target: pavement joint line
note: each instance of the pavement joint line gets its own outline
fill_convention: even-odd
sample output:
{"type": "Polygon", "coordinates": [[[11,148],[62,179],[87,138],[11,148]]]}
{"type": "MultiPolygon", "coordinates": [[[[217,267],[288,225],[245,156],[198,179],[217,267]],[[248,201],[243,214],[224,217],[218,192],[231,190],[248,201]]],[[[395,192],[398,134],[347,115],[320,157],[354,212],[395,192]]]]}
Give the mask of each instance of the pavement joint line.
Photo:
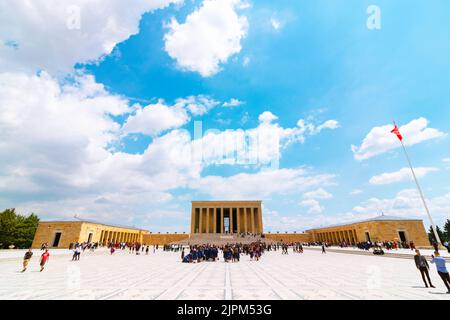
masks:
{"type": "Polygon", "coordinates": [[[183,280],[184,276],[184,274],[180,274],[182,275],[174,282],[180,284],[168,288],[165,290],[159,295],[155,297],[155,300],[164,300],[168,299],[172,300],[177,300],[178,298],[185,289],[197,278],[199,274],[205,270],[207,266],[205,265],[200,266],[196,263],[196,268],[198,265],[198,270],[194,273],[186,283],[187,284],[181,284],[183,280]],[[169,297],[167,298],[165,297],[169,295],[169,297]]]}
{"type": "Polygon", "coordinates": [[[249,267],[255,274],[257,277],[265,283],[266,283],[266,285],[270,287],[275,294],[282,300],[284,299],[282,295],[277,289],[274,288],[277,286],[270,286],[272,285],[268,282],[266,278],[261,276],[256,270],[255,272],[255,268],[256,267],[253,266],[249,267]]]}
{"type": "Polygon", "coordinates": [[[226,264],[225,281],[225,300],[232,300],[232,293],[231,276],[230,267],[228,263],[226,264]]]}
{"type": "Polygon", "coordinates": [[[138,256],[120,252],[112,256],[106,250],[95,255],[85,254],[79,262],[71,262],[66,259],[54,259],[44,273],[40,273],[32,268],[25,274],[18,272],[21,259],[0,264],[0,272],[6,276],[0,279],[0,299],[38,300],[65,299],[111,299],[116,300],[139,299],[193,299],[197,301],[205,299],[224,300],[226,296],[230,298],[255,301],[262,299],[308,299],[331,300],[371,299],[416,300],[420,299],[449,301],[450,296],[443,294],[444,288],[436,272],[430,272],[431,278],[437,289],[425,289],[413,261],[405,259],[376,259],[369,255],[347,255],[332,253],[323,256],[319,250],[309,250],[302,255],[296,254],[283,255],[279,252],[266,252],[260,262],[251,261],[245,254],[239,263],[225,263],[221,258],[219,262],[204,262],[196,264],[181,263],[177,253],[161,252],[154,256],[138,256]],[[368,282],[371,278],[381,283],[368,282]],[[72,266],[76,266],[72,274],[72,266]],[[77,274],[81,271],[81,279],[77,274]],[[229,272],[229,281],[226,279],[229,272]]]}
{"type": "MultiPolygon", "coordinates": [[[[340,295],[346,296],[351,299],[359,299],[359,297],[345,291],[339,291],[326,285],[324,282],[316,279],[315,279],[312,278],[307,280],[311,282],[311,283],[315,283],[320,286],[327,288],[327,290],[332,291],[340,295]]],[[[283,271],[285,270],[280,270],[281,268],[280,266],[276,266],[276,267],[279,271],[283,271]]]]}

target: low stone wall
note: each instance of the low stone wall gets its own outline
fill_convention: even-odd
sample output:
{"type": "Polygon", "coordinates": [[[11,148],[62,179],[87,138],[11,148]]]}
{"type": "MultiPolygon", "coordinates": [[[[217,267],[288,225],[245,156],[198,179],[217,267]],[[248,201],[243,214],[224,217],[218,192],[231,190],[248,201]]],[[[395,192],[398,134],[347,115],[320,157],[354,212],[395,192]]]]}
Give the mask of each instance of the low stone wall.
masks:
{"type": "Polygon", "coordinates": [[[308,242],[312,242],[312,236],[311,234],[303,233],[279,233],[275,234],[265,234],[265,239],[270,240],[277,242],[283,242],[287,243],[296,242],[301,242],[303,243],[308,242]]]}
{"type": "Polygon", "coordinates": [[[191,236],[188,234],[145,234],[147,235],[143,235],[143,239],[142,243],[148,245],[163,245],[184,240],[189,238],[191,236]]]}

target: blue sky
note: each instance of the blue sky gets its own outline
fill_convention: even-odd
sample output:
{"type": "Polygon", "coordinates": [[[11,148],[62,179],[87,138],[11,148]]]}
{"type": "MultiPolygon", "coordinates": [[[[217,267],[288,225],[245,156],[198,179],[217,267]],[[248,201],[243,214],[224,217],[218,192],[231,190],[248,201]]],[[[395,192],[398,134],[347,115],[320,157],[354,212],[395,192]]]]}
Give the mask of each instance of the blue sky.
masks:
{"type": "MultiPolygon", "coordinates": [[[[389,132],[393,118],[400,125],[435,219],[441,224],[450,216],[449,161],[450,79],[450,25],[448,1],[356,1],[266,1],[210,0],[200,1],[162,0],[132,4],[125,15],[121,2],[101,3],[96,7],[78,4],[80,25],[70,29],[66,23],[67,3],[46,9],[38,1],[31,9],[19,2],[14,4],[18,19],[12,23],[0,33],[0,70],[1,82],[8,85],[0,94],[4,146],[0,146],[0,155],[17,154],[0,172],[0,205],[39,213],[45,220],[74,215],[149,228],[153,231],[189,231],[190,200],[235,199],[263,199],[265,231],[289,231],[386,214],[422,218],[428,223],[399,144],[389,132]],[[195,121],[202,121],[203,130],[216,129],[216,134],[200,139],[206,153],[222,142],[227,133],[233,140],[240,131],[257,135],[263,133],[280,139],[280,147],[269,155],[279,157],[279,167],[269,169],[267,160],[249,165],[238,163],[219,164],[217,158],[196,162],[190,158],[195,121]],[[377,5],[381,29],[369,29],[366,23],[374,14],[366,11],[370,5],[377,5]],[[33,26],[29,16],[31,11],[50,22],[45,26],[33,26]],[[239,102],[234,106],[225,106],[230,101],[239,102]]],[[[259,151],[272,147],[266,138],[259,147],[259,151]]]]}

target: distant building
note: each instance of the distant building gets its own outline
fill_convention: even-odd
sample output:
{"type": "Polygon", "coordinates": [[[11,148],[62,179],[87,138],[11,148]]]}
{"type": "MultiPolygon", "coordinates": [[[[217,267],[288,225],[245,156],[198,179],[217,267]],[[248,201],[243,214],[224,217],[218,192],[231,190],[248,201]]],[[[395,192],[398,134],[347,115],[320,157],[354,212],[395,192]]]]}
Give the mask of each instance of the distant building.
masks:
{"type": "MultiPolygon", "coordinates": [[[[68,248],[70,244],[86,242],[97,242],[103,244],[114,242],[136,242],[149,245],[156,244],[160,245],[177,242],[188,243],[190,238],[197,243],[201,243],[203,239],[209,242],[243,241],[238,236],[243,233],[263,234],[263,217],[261,201],[193,201],[191,212],[191,234],[152,233],[143,229],[103,223],[84,219],[75,218],[56,221],[44,221],[39,223],[33,243],[33,248],[38,248],[44,243],[48,243],[49,247],[58,248],[68,248]]],[[[417,247],[429,247],[430,243],[422,220],[416,219],[408,219],[384,215],[370,219],[308,230],[303,233],[265,233],[262,240],[292,242],[326,242],[330,244],[338,244],[344,242],[350,245],[367,241],[376,242],[381,241],[414,242],[417,247]]]]}
{"type": "Polygon", "coordinates": [[[385,241],[409,242],[413,241],[417,247],[429,247],[430,245],[426,231],[422,220],[418,219],[410,219],[384,215],[369,219],[308,230],[304,233],[298,234],[272,234],[265,236],[274,240],[292,241],[309,242],[326,242],[330,244],[338,244],[344,242],[351,244],[368,241],[372,242],[385,241]]]}
{"type": "Polygon", "coordinates": [[[256,234],[263,234],[262,201],[193,201],[191,215],[191,234],[237,234],[246,232],[256,234]]]}
{"type": "Polygon", "coordinates": [[[37,249],[44,243],[48,243],[49,247],[56,248],[69,248],[70,244],[86,242],[97,242],[101,243],[118,242],[142,242],[144,235],[149,234],[149,231],[131,227],[109,224],[88,220],[76,218],[71,218],[54,221],[44,221],[39,223],[32,246],[37,249]]]}

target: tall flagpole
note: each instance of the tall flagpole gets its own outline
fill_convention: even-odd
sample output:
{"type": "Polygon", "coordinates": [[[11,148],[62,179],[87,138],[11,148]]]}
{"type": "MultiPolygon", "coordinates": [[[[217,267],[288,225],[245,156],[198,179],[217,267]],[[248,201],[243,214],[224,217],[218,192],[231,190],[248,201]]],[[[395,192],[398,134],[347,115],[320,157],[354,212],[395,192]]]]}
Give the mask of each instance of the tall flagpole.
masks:
{"type": "MultiPolygon", "coordinates": [[[[409,165],[415,181],[418,190],[429,219],[431,223],[432,229],[437,242],[437,243],[442,245],[442,242],[437,232],[436,226],[432,218],[427,204],[421,187],[415,172],[411,161],[406,148],[404,144],[402,139],[399,139],[401,143],[404,152],[409,165]]],[[[395,121],[394,124],[396,126],[395,121]]]]}

